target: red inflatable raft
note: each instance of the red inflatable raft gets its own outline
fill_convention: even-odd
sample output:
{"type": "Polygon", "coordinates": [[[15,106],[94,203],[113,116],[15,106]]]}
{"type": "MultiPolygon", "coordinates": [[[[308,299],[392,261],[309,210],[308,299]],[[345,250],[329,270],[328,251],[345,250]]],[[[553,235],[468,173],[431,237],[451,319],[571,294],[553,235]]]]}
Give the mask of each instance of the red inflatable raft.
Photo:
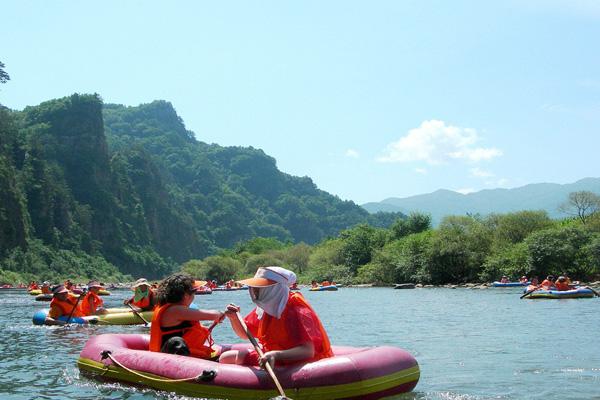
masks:
{"type": "MultiPolygon", "coordinates": [[[[104,334],[90,338],[81,352],[77,364],[82,373],[98,379],[126,382],[190,396],[236,400],[249,399],[268,399],[279,395],[267,372],[256,367],[222,364],[207,360],[148,351],[149,336],[136,334],[104,334]]],[[[378,399],[410,391],[416,386],[420,375],[419,367],[415,359],[406,351],[393,347],[358,348],[333,346],[334,357],[310,363],[275,368],[275,372],[288,396],[296,400],[319,399],[378,399]]],[[[248,345],[224,345],[222,349],[249,347],[248,345]]]]}

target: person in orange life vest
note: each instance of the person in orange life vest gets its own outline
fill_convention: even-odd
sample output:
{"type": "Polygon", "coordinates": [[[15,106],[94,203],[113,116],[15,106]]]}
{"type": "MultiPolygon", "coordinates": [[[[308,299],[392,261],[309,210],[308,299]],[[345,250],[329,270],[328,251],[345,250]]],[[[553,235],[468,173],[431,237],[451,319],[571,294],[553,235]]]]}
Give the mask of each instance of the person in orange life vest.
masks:
{"type": "Polygon", "coordinates": [[[144,311],[152,311],[156,305],[156,295],[149,282],[145,278],[141,278],[136,281],[132,287],[132,290],[134,290],[134,295],[132,298],[124,300],[124,305],[130,304],[137,312],[144,311]]]}
{"type": "MultiPolygon", "coordinates": [[[[265,354],[261,359],[255,351],[244,350],[230,350],[223,353],[218,361],[222,363],[253,365],[263,365],[267,362],[272,365],[314,361],[333,356],[328,337],[316,313],[299,292],[290,292],[289,286],[297,280],[293,272],[277,266],[258,268],[254,278],[243,280],[237,283],[248,285],[250,297],[257,307],[245,317],[245,322],[249,330],[261,344],[265,354]]],[[[228,313],[234,331],[241,339],[247,339],[245,331],[237,318],[228,313]]],[[[228,305],[228,311],[233,308],[228,305]]]]}
{"type": "Polygon", "coordinates": [[[564,276],[559,276],[556,281],[554,285],[558,291],[567,291],[572,289],[568,283],[567,280],[564,276]]]}
{"type": "Polygon", "coordinates": [[[548,275],[546,279],[542,282],[540,286],[545,290],[550,290],[554,285],[554,278],[552,275],[548,275]]]}
{"type": "Polygon", "coordinates": [[[73,317],[81,317],[84,315],[81,311],[80,304],[78,304],[78,296],[72,294],[62,285],[58,285],[52,289],[53,297],[52,301],[50,303],[50,308],[45,323],[48,325],[63,325],[67,322],[58,320],[59,317],[63,316],[67,317],[70,315],[73,317]]]}
{"type": "Polygon", "coordinates": [[[50,287],[50,283],[48,281],[44,281],[41,288],[42,294],[51,294],[52,292],[50,287]]]}
{"type": "Polygon", "coordinates": [[[221,321],[226,314],[217,310],[196,310],[189,307],[193,303],[195,296],[194,280],[190,275],[179,273],[170,276],[161,282],[157,291],[158,305],[154,311],[150,333],[150,351],[182,355],[189,355],[200,358],[208,359],[216,356],[211,336],[207,328],[203,327],[199,321],[203,320],[214,321],[221,321]]]}
{"type": "Polygon", "coordinates": [[[81,301],[81,310],[84,316],[96,315],[108,313],[104,307],[104,303],[98,294],[100,290],[104,287],[97,281],[92,280],[88,284],[88,292],[86,293],[81,301]]]}
{"type": "Polygon", "coordinates": [[[326,280],[322,282],[321,285],[322,286],[329,286],[332,284],[328,281],[326,280]]]}

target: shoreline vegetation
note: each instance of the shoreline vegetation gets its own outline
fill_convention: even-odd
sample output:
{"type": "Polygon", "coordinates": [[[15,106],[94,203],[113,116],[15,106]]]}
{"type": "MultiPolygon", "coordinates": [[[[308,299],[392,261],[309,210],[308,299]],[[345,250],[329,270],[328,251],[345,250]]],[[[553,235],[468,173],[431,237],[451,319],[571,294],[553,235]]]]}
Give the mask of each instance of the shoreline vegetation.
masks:
{"type": "MultiPolygon", "coordinates": [[[[313,281],[334,281],[345,286],[366,286],[383,287],[411,281],[417,287],[461,287],[483,289],[504,275],[517,279],[524,275],[529,277],[567,274],[574,280],[596,284],[600,279],[600,213],[591,214],[584,222],[577,218],[551,220],[544,211],[523,211],[512,213],[486,216],[447,216],[437,228],[432,228],[428,214],[412,213],[406,218],[398,220],[388,229],[363,224],[341,232],[339,236],[327,239],[315,245],[285,242],[272,238],[254,238],[200,260],[189,260],[173,270],[185,272],[200,280],[215,279],[219,283],[251,276],[259,266],[280,265],[297,273],[299,284],[307,284],[313,281]]],[[[28,274],[26,279],[15,271],[0,271],[0,283],[15,283],[36,280],[62,281],[56,275],[80,282],[100,278],[92,273],[87,276],[68,276],[68,268],[63,268],[60,274],[54,273],[50,276],[28,274]]],[[[99,277],[105,282],[130,282],[139,276],[118,275],[99,277]]],[[[115,271],[119,270],[105,261],[115,271]]]]}

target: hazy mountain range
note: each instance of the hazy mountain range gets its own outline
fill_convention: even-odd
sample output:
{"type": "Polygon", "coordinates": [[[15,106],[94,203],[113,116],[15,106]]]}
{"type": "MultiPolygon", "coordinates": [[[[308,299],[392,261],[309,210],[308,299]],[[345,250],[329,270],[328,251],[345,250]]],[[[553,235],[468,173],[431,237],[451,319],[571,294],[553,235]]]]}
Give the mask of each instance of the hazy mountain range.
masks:
{"type": "Polygon", "coordinates": [[[433,224],[437,225],[446,215],[465,215],[466,213],[486,215],[492,213],[504,213],[522,210],[545,210],[552,218],[557,218],[567,216],[559,210],[559,206],[567,200],[568,195],[572,192],[585,190],[600,194],[600,178],[584,178],[573,183],[567,184],[542,183],[532,184],[512,189],[501,189],[483,190],[467,194],[463,194],[449,190],[441,189],[431,193],[403,198],[388,198],[380,202],[372,202],[361,205],[368,211],[372,213],[381,211],[409,213],[415,211],[425,212],[431,214],[433,224]]]}

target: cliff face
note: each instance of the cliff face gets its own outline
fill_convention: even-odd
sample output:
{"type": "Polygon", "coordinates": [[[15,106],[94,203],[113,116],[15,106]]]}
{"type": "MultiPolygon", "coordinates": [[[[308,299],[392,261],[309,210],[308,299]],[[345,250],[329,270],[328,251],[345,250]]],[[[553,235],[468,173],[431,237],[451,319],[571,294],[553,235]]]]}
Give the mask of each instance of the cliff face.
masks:
{"type": "Polygon", "coordinates": [[[24,268],[33,273],[45,269],[66,270],[52,261],[57,252],[70,251],[74,267],[85,271],[84,257],[93,256],[112,263],[125,273],[153,278],[166,275],[179,263],[195,258],[203,258],[223,248],[257,236],[274,237],[280,240],[313,243],[359,223],[391,221],[381,216],[373,217],[354,203],[342,200],[318,189],[309,177],[298,178],[279,172],[274,159],[259,149],[210,145],[197,141],[192,132],[188,131],[170,103],[159,101],[135,107],[104,105],[98,96],[77,94],[14,112],[4,109],[0,114],[0,223],[0,268],[18,269],[20,263],[28,264],[24,268]],[[32,241],[37,240],[35,248],[45,255],[27,256],[32,241]],[[2,259],[8,252],[12,262],[6,262],[2,259]],[[24,255],[13,251],[22,247],[24,255]]]}

